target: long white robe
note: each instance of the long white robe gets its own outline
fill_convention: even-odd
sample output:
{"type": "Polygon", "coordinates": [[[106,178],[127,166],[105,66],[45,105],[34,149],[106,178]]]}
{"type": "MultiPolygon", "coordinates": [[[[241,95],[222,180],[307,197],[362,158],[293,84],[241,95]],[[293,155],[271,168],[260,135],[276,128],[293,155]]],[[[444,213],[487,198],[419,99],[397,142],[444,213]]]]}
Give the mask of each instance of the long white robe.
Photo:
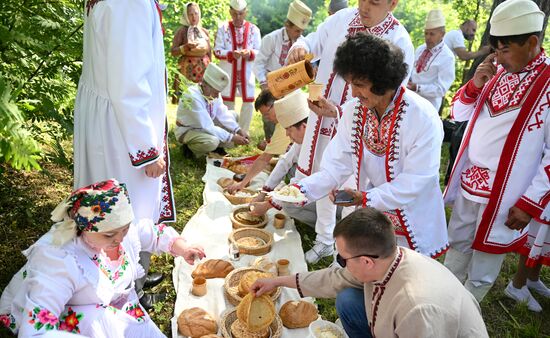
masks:
{"type": "Polygon", "coordinates": [[[175,221],[175,211],[169,169],[169,156],[166,144],[167,126],[165,110],[166,92],[166,79],[162,30],[158,9],[154,0],[108,0],[98,1],[90,0],[86,3],[84,30],[83,65],[75,105],[74,134],[74,187],[77,188],[114,177],[127,185],[136,219],[147,218],[160,221],[175,221]],[[166,171],[161,177],[153,179],[146,176],[143,167],[158,160],[162,155],[166,163],[166,171]]]}
{"type": "Polygon", "coordinates": [[[443,41],[432,48],[429,52],[429,57],[425,57],[426,44],[421,45],[415,52],[415,61],[411,76],[411,81],[417,85],[416,92],[420,95],[428,100],[439,111],[443,98],[455,79],[455,61],[453,53],[446,45],[443,41]]]}
{"type": "Polygon", "coordinates": [[[400,88],[379,123],[376,114],[360,104],[357,99],[350,100],[343,107],[343,114],[336,135],[325,150],[320,171],[298,182],[310,201],[318,200],[343,184],[350,175],[354,175],[356,188],[364,194],[363,207],[368,206],[384,212],[394,224],[396,235],[406,236],[410,248],[425,255],[435,257],[445,252],[448,246],[445,216],[442,196],[439,183],[440,152],[443,136],[442,124],[433,106],[414,92],[400,88]]]}
{"type": "Polygon", "coordinates": [[[254,102],[255,79],[252,70],[254,61],[259,51],[261,43],[261,38],[260,31],[257,26],[247,21],[244,22],[242,34],[242,42],[237,30],[239,29],[234,26],[232,21],[222,23],[218,29],[215,41],[214,54],[216,58],[220,60],[219,66],[229,75],[229,84],[222,92],[222,97],[224,101],[235,101],[237,86],[237,80],[240,79],[240,92],[244,102],[254,102]],[[236,59],[233,55],[234,50],[247,49],[251,51],[250,57],[247,61],[243,58],[236,59]]]}
{"type": "Polygon", "coordinates": [[[24,252],[28,260],[24,267],[14,276],[0,298],[0,321],[4,322],[7,318],[13,332],[18,333],[19,337],[41,336],[47,332],[56,330],[79,333],[92,338],[123,337],[150,338],[165,337],[151,320],[146,312],[140,305],[134,286],[134,281],[145,274],[139,262],[140,251],[161,252],[168,252],[176,239],[181,238],[174,229],[163,224],[155,224],[150,220],[144,219],[132,225],[121,244],[121,256],[118,266],[113,267],[106,256],[88,247],[80,236],[60,247],[56,247],[51,244],[52,238],[49,232],[24,252]]]}
{"type": "Polygon", "coordinates": [[[266,35],[262,38],[260,51],[254,62],[254,73],[260,84],[266,83],[267,79],[266,74],[282,67],[285,63],[289,51],[292,44],[291,40],[289,39],[285,26],[266,35]]]}
{"type": "Polygon", "coordinates": [[[467,128],[444,195],[446,203],[452,203],[459,193],[469,200],[487,205],[478,225],[472,248],[487,253],[500,254],[516,250],[523,245],[527,235],[528,227],[521,231],[511,230],[504,225],[511,207],[516,206],[531,215],[536,222],[540,222],[542,213],[550,200],[550,124],[547,123],[550,110],[550,93],[548,81],[550,77],[550,59],[542,52],[521,71],[517,73],[508,73],[499,65],[496,75],[481,90],[477,90],[471,81],[460,89],[455,96],[451,110],[452,118],[458,121],[470,120],[467,128]]]}

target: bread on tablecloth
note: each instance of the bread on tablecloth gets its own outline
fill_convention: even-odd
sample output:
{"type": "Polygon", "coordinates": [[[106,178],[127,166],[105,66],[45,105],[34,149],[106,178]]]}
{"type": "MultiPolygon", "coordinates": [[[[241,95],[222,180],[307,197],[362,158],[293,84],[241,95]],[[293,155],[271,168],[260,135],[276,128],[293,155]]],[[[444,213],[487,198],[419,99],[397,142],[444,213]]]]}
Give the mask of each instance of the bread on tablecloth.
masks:
{"type": "Polygon", "coordinates": [[[218,259],[211,259],[199,264],[192,273],[193,278],[199,277],[210,278],[224,278],[234,269],[233,265],[229,262],[224,260],[218,259]]]}
{"type": "Polygon", "coordinates": [[[288,301],[280,307],[279,315],[281,318],[284,326],[291,329],[308,327],[311,322],[317,320],[319,314],[317,309],[312,303],[305,301],[288,301]]]}
{"type": "Polygon", "coordinates": [[[217,334],[218,328],[216,321],[206,311],[202,309],[197,307],[193,307],[185,310],[180,314],[177,321],[179,332],[183,335],[193,338],[198,338],[210,334],[217,334]]]}

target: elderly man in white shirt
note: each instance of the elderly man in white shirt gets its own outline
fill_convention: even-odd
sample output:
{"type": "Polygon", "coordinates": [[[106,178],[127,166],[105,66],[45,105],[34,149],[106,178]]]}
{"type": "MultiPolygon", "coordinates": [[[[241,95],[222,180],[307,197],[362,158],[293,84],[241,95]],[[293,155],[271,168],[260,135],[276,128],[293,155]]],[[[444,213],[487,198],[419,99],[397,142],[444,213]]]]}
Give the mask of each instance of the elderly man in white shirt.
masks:
{"type": "Polygon", "coordinates": [[[465,40],[471,41],[475,38],[475,34],[477,30],[477,25],[476,21],[471,19],[463,22],[459,29],[450,31],[445,35],[444,40],[445,43],[457,57],[463,61],[471,60],[489,53],[491,47],[487,46],[481,47],[478,51],[474,52],[468,51],[465,44],[465,40]]]}
{"type": "Polygon", "coordinates": [[[428,13],[425,26],[425,43],[418,48],[415,53],[415,61],[411,77],[407,87],[426,99],[439,111],[442,103],[442,99],[454,81],[455,77],[454,56],[451,50],[447,47],[443,41],[445,33],[445,18],[441,9],[435,9],[428,13]]]}
{"type": "Polygon", "coordinates": [[[175,134],[177,140],[186,146],[198,157],[214,151],[219,147],[229,147],[235,145],[244,145],[249,143],[248,135],[237,123],[234,113],[225,106],[220,97],[220,92],[228,85],[229,77],[221,68],[211,62],[207,67],[201,84],[190,87],[187,94],[183,96],[178,107],[175,134]]]}

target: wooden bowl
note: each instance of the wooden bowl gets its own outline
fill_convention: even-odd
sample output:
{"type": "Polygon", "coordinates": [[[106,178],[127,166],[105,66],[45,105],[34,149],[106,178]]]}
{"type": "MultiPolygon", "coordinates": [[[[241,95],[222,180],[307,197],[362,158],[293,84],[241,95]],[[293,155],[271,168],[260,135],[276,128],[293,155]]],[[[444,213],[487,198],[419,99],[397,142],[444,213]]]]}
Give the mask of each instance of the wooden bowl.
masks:
{"type": "MultiPolygon", "coordinates": [[[[231,330],[231,326],[237,318],[236,308],[228,311],[223,314],[220,323],[222,333],[223,337],[228,338],[232,338],[231,330]]],[[[270,338],[280,338],[282,335],[282,321],[278,315],[275,315],[275,320],[271,323],[270,327],[270,338]]]]}
{"type": "Polygon", "coordinates": [[[263,228],[267,225],[268,219],[267,215],[260,216],[261,220],[259,223],[254,223],[238,220],[236,216],[238,213],[245,212],[249,212],[249,208],[247,207],[236,208],[230,215],[230,218],[234,229],[247,228],[245,227],[254,228],[263,228]]]}
{"type": "MultiPolygon", "coordinates": [[[[242,267],[234,270],[227,275],[224,282],[224,293],[229,302],[233,305],[236,306],[241,302],[242,298],[238,292],[238,287],[241,279],[244,274],[251,271],[264,272],[266,271],[256,268],[250,267],[242,267]]],[[[274,302],[280,297],[281,293],[281,288],[277,287],[271,297],[274,302]]]]}
{"type": "Polygon", "coordinates": [[[261,229],[247,227],[247,228],[236,229],[232,231],[229,237],[229,241],[236,244],[241,254],[246,254],[260,256],[269,253],[273,244],[273,237],[271,233],[265,230],[261,229]],[[258,246],[254,247],[244,246],[236,242],[240,239],[246,237],[256,237],[264,241],[265,244],[258,246]]]}
{"type": "Polygon", "coordinates": [[[231,194],[225,189],[224,189],[223,193],[225,197],[229,200],[231,204],[235,205],[248,204],[258,195],[258,192],[248,189],[242,189],[241,191],[255,195],[247,197],[236,196],[231,194]]]}

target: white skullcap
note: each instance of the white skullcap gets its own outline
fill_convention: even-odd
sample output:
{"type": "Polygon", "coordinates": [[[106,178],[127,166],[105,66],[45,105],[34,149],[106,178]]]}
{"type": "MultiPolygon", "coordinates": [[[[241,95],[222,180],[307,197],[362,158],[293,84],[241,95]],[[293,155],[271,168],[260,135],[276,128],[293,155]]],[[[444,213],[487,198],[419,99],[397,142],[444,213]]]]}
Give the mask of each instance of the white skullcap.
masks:
{"type": "Polygon", "coordinates": [[[445,18],[442,10],[440,9],[435,9],[428,12],[426,19],[425,25],[425,29],[432,29],[442,27],[446,26],[445,25],[445,18]]]}
{"type": "Polygon", "coordinates": [[[204,73],[203,80],[209,85],[218,91],[222,92],[229,83],[229,78],[226,72],[220,68],[220,67],[213,63],[209,63],[204,73]]]}
{"type": "Polygon", "coordinates": [[[312,16],[312,12],[309,7],[299,0],[295,0],[290,4],[287,15],[287,19],[293,23],[293,24],[302,29],[306,29],[310,21],[312,16]]]}
{"type": "Polygon", "coordinates": [[[306,96],[299,88],[281,99],[275,101],[274,106],[276,117],[279,122],[283,128],[287,128],[299,122],[308,117],[309,113],[309,109],[306,96]]]}
{"type": "Polygon", "coordinates": [[[244,0],[230,0],[230,7],[237,11],[241,11],[245,9],[247,6],[247,2],[244,0]]]}
{"type": "Polygon", "coordinates": [[[509,0],[502,3],[496,7],[491,17],[490,22],[491,26],[490,31],[490,35],[495,36],[511,36],[537,32],[542,31],[545,14],[539,8],[535,2],[531,0],[509,0]]]}

